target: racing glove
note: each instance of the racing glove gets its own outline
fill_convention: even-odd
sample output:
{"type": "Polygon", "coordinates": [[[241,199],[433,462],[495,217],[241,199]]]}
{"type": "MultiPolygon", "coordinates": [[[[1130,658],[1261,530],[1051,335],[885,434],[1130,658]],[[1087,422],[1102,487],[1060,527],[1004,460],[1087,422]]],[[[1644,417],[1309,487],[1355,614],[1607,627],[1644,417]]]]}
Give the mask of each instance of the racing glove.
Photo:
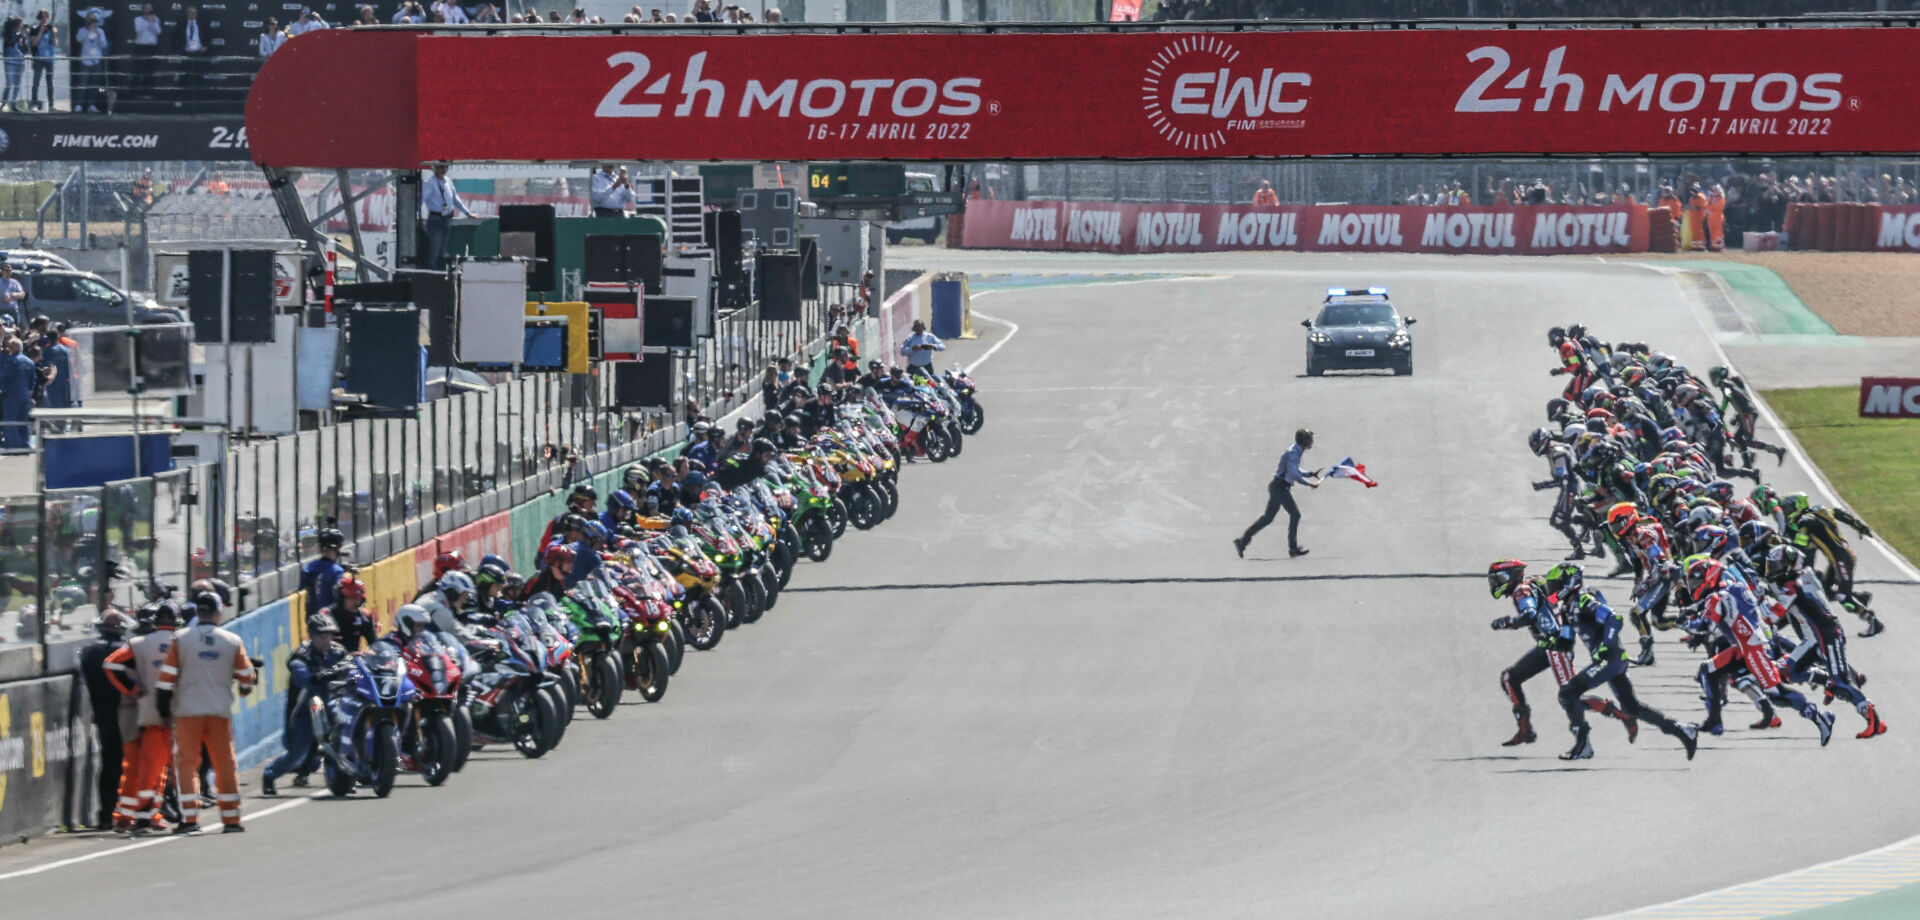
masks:
{"type": "Polygon", "coordinates": [[[1511,629],[1512,627],[1510,618],[1505,616],[1492,620],[1491,624],[1491,628],[1497,631],[1511,629]]]}

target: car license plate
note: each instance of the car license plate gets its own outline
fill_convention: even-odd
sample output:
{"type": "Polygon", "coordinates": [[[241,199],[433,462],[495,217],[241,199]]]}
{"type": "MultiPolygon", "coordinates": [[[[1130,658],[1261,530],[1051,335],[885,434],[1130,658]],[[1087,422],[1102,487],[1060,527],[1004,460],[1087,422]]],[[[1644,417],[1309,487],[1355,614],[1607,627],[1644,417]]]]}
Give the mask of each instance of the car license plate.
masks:
{"type": "Polygon", "coordinates": [[[1349,357],[1373,357],[1375,353],[1373,349],[1349,349],[1344,353],[1349,357]]]}

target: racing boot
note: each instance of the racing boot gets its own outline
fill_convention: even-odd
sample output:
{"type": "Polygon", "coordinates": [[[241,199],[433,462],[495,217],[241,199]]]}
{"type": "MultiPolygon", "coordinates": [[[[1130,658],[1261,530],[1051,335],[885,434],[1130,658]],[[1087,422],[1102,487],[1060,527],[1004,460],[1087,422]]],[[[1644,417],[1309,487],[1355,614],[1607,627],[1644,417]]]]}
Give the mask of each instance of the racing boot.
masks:
{"type": "Polygon", "coordinates": [[[1646,667],[1651,666],[1656,662],[1653,650],[1654,639],[1650,636],[1640,636],[1639,641],[1641,653],[1629,662],[1634,666],[1646,667]]]}
{"type": "Polygon", "coordinates": [[[1759,719],[1749,726],[1750,730],[1763,730],[1780,728],[1783,723],[1769,703],[1762,701],[1759,705],[1761,714],[1759,719]]]}
{"type": "Polygon", "coordinates": [[[1872,591],[1862,590],[1857,590],[1852,592],[1854,597],[1863,605],[1867,605],[1871,603],[1873,596],[1872,591]]]}
{"type": "Polygon", "coordinates": [[[1562,561],[1579,561],[1587,558],[1588,554],[1583,544],[1575,543],[1570,554],[1564,557],[1562,561]]]}
{"type": "Polygon", "coordinates": [[[1777,461],[1777,465],[1783,465],[1787,452],[1784,447],[1776,446],[1768,449],[1775,454],[1777,461]]]}
{"type": "Polygon", "coordinates": [[[1819,730],[1821,747],[1825,747],[1831,739],[1835,722],[1835,718],[1831,713],[1819,710],[1810,704],[1802,714],[1814,722],[1819,730]]]}
{"type": "Polygon", "coordinates": [[[1872,611],[1868,610],[1862,615],[1867,622],[1867,628],[1856,635],[1862,638],[1870,638],[1883,632],[1885,628],[1883,622],[1872,611]]]}
{"type": "Polygon", "coordinates": [[[1867,739],[1884,733],[1888,730],[1886,725],[1877,714],[1877,709],[1873,704],[1869,704],[1864,714],[1868,725],[1856,735],[1856,739],[1867,739]]]}
{"type": "Polygon", "coordinates": [[[1709,715],[1707,719],[1696,726],[1696,732],[1705,732],[1712,735],[1718,736],[1725,730],[1722,722],[1720,713],[1716,710],[1709,715]]]}
{"type": "Polygon", "coordinates": [[[1503,747],[1510,747],[1532,743],[1536,740],[1536,736],[1530,725],[1530,713],[1524,709],[1516,708],[1515,713],[1517,724],[1516,734],[1502,744],[1503,747]]]}
{"type": "Polygon", "coordinates": [[[1638,726],[1637,719],[1620,709],[1610,700],[1592,697],[1585,697],[1584,701],[1589,711],[1605,717],[1617,719],[1623,723],[1630,745],[1637,740],[1638,726]]]}
{"type": "Polygon", "coordinates": [[[260,784],[260,791],[262,796],[271,797],[277,797],[278,794],[274,778],[270,775],[263,773],[260,784]]]}
{"type": "Polygon", "coordinates": [[[1594,750],[1589,739],[1590,730],[1588,726],[1583,725],[1572,729],[1576,739],[1571,749],[1566,753],[1559,755],[1559,760],[1568,761],[1593,758],[1594,750]]]}
{"type": "Polygon", "coordinates": [[[1685,751],[1687,759],[1691,761],[1697,752],[1699,730],[1699,726],[1690,723],[1680,726],[1679,738],[1685,751]]]}

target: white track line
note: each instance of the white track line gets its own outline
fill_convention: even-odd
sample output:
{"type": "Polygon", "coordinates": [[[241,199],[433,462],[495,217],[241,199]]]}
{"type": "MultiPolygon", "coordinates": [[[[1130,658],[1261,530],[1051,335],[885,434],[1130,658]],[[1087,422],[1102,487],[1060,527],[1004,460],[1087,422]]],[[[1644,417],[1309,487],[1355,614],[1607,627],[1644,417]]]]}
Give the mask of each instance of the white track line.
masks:
{"type": "MultiPolygon", "coordinates": [[[[141,841],[11,872],[0,875],[0,882],[33,875],[102,858],[126,853],[145,848],[173,842],[185,838],[168,835],[141,841]]],[[[306,804],[319,796],[315,795],[297,799],[244,815],[245,820],[255,820],[306,804]]],[[[211,834],[219,831],[202,831],[211,834]]]]}

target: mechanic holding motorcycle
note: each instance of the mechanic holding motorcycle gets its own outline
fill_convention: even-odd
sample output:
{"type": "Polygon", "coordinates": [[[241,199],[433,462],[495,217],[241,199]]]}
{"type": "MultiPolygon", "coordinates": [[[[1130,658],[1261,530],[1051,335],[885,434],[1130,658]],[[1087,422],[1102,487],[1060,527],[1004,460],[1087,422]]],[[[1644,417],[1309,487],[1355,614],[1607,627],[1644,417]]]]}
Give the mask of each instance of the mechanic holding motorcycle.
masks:
{"type": "Polygon", "coordinates": [[[294,786],[305,787],[315,746],[311,719],[308,715],[309,700],[319,698],[324,706],[327,701],[327,673],[347,659],[348,653],[338,642],[341,630],[333,617],[323,611],[309,616],[307,620],[308,641],[297,648],[289,659],[288,668],[291,686],[283,740],[285,752],[264,770],[261,782],[262,795],[277,796],[275,781],[289,772],[295,773],[294,786]]]}

